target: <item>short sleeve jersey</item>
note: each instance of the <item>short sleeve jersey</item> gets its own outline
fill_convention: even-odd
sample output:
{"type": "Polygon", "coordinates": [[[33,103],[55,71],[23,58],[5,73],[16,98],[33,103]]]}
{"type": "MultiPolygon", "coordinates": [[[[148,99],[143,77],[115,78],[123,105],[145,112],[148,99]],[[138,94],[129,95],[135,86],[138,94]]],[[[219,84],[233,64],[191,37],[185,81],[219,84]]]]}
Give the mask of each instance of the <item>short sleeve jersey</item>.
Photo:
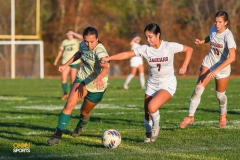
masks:
{"type": "Polygon", "coordinates": [[[93,92],[103,92],[106,88],[107,87],[108,75],[107,75],[102,79],[105,87],[103,90],[99,90],[96,88],[96,84],[93,83],[93,82],[99,74],[101,72],[102,68],[99,61],[102,58],[108,56],[108,54],[104,46],[100,43],[98,43],[94,50],[89,50],[88,48],[83,41],[80,44],[80,51],[82,51],[82,53],[81,60],[83,64],[80,68],[77,75],[80,79],[84,81],[85,84],[88,91],[93,92]]]}
{"type": "MultiPolygon", "coordinates": [[[[75,39],[69,40],[67,39],[63,40],[59,48],[61,50],[63,50],[62,60],[62,64],[64,64],[79,50],[79,46],[80,42],[79,40],[74,38],[75,39]]],[[[81,62],[80,59],[76,61],[71,64],[77,64],[81,62]]]]}
{"type": "Polygon", "coordinates": [[[131,50],[133,50],[138,47],[142,45],[139,44],[134,42],[132,46],[131,45],[131,50]]]}
{"type": "Polygon", "coordinates": [[[221,64],[228,58],[229,54],[228,48],[235,48],[236,50],[236,44],[232,33],[228,28],[223,32],[219,34],[217,31],[216,27],[215,26],[210,29],[210,50],[208,54],[205,58],[203,64],[210,68],[210,67],[214,66],[213,67],[212,69],[216,68],[221,64]]]}
{"type": "Polygon", "coordinates": [[[148,81],[148,85],[155,86],[163,85],[169,81],[171,81],[174,79],[176,79],[174,69],[173,63],[174,61],[174,54],[183,51],[183,45],[178,43],[164,41],[162,40],[160,47],[156,49],[148,45],[143,45],[135,49],[134,50],[134,51],[136,55],[144,57],[149,66],[150,70],[149,78],[148,81]]]}

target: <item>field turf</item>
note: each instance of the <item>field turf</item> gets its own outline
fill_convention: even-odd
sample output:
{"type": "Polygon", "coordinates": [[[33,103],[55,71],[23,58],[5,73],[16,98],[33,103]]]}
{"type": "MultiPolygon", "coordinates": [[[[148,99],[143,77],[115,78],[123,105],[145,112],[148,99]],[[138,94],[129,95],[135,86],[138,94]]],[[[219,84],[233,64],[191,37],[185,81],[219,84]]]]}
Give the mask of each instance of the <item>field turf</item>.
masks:
{"type": "Polygon", "coordinates": [[[84,160],[97,160],[106,159],[126,160],[130,159],[137,160],[149,160],[158,159],[169,160],[174,159],[179,160],[183,159],[200,160],[204,159],[209,160],[219,160],[223,159],[232,160],[238,160],[240,157],[240,91],[239,89],[240,79],[236,78],[231,78],[228,88],[226,93],[228,97],[228,122],[226,127],[222,129],[217,128],[219,118],[218,107],[218,102],[215,95],[215,85],[213,80],[208,86],[202,96],[202,100],[195,115],[195,122],[185,129],[180,129],[179,124],[188,113],[188,107],[189,99],[195,86],[196,78],[178,78],[178,85],[176,95],[160,109],[161,118],[160,125],[161,127],[159,139],[154,143],[144,144],[145,132],[143,121],[144,114],[143,110],[144,90],[140,89],[139,79],[134,78],[129,85],[129,90],[125,90],[121,87],[125,79],[121,78],[110,78],[108,88],[101,103],[94,108],[91,118],[84,130],[81,136],[73,139],[70,135],[78,121],[81,103],[78,104],[72,114],[71,120],[65,131],[60,144],[53,146],[48,146],[46,142],[53,132],[57,124],[59,114],[66,101],[62,101],[60,98],[62,94],[60,80],[55,78],[51,79],[33,79],[0,79],[0,159],[8,160],[9,159],[25,159],[73,160],[77,159],[84,160]],[[119,147],[115,149],[105,149],[101,143],[101,136],[104,131],[111,128],[116,129],[121,133],[122,141],[119,147]],[[26,143],[30,145],[30,153],[13,153],[13,148],[22,143],[26,143]]]}

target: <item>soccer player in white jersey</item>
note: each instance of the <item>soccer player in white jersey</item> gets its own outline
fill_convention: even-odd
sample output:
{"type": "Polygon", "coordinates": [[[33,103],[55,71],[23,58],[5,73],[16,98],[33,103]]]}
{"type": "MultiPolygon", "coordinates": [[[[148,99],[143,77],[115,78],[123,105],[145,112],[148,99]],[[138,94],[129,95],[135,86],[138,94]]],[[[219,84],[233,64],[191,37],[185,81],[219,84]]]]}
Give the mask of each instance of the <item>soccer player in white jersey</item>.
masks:
{"type": "Polygon", "coordinates": [[[83,33],[83,40],[80,44],[80,51],[76,52],[67,62],[59,67],[59,71],[62,72],[66,69],[68,65],[80,58],[83,64],[80,68],[78,72],[67,101],[64,107],[59,116],[58,124],[56,129],[54,133],[47,142],[49,145],[53,145],[58,144],[62,136],[63,131],[67,126],[70,120],[72,111],[79,101],[83,100],[82,105],[80,111],[80,116],[79,121],[75,129],[72,134],[73,137],[79,136],[82,132],[88,121],[90,117],[91,111],[102,99],[104,94],[107,87],[108,76],[109,68],[109,64],[107,63],[104,64],[100,63],[100,59],[104,57],[108,57],[108,54],[105,48],[102,44],[98,39],[98,34],[97,30],[93,27],[86,27],[83,33]]]}
{"type": "MultiPolygon", "coordinates": [[[[54,65],[56,66],[61,56],[62,58],[62,64],[66,63],[79,49],[79,45],[81,40],[82,40],[82,35],[75,32],[72,31],[74,30],[69,29],[66,33],[67,39],[64,39],[61,44],[59,48],[58,54],[56,58],[55,57],[54,65]]],[[[70,87],[71,89],[72,84],[74,81],[76,77],[77,72],[79,68],[80,59],[67,66],[67,67],[61,74],[61,79],[63,94],[61,98],[63,100],[67,99],[68,95],[67,88],[68,85],[67,84],[68,75],[70,74],[70,83],[71,81],[70,87]]]]}
{"type": "Polygon", "coordinates": [[[215,77],[216,89],[216,97],[219,102],[219,113],[220,111],[219,120],[219,127],[222,128],[226,125],[227,121],[226,117],[227,113],[227,97],[225,93],[229,80],[231,70],[230,65],[235,60],[235,56],[236,44],[233,36],[231,32],[227,27],[228,21],[229,23],[228,14],[224,11],[220,11],[215,14],[215,26],[210,29],[210,35],[203,40],[196,39],[194,44],[198,45],[206,43],[210,43],[210,50],[203,60],[202,65],[200,69],[200,74],[194,91],[191,97],[189,105],[189,113],[187,118],[186,116],[180,124],[180,128],[185,128],[194,121],[194,115],[198,106],[200,103],[201,96],[209,82],[215,77]]]}
{"type": "Polygon", "coordinates": [[[145,92],[145,99],[144,103],[145,117],[144,122],[146,130],[146,139],[143,141],[147,143],[156,141],[158,137],[160,126],[159,127],[160,119],[160,115],[159,108],[163,106],[166,102],[172,98],[176,90],[177,82],[174,70],[174,57],[175,53],[184,52],[186,54],[184,62],[179,70],[179,74],[185,74],[192,55],[193,50],[191,47],[174,42],[169,42],[161,40],[161,31],[159,26],[154,23],[150,23],[145,27],[144,31],[148,44],[139,47],[133,50],[127,52],[123,52],[109,57],[101,60],[102,63],[106,63],[106,61],[128,59],[135,56],[141,56],[145,58],[149,66],[150,71],[145,92]]]}
{"type": "MultiPolygon", "coordinates": [[[[128,85],[132,79],[136,74],[136,73],[138,69],[139,75],[139,77],[142,90],[143,89],[145,89],[145,82],[144,71],[143,60],[141,56],[134,56],[136,57],[132,57],[130,60],[131,73],[128,75],[123,85],[124,89],[128,90],[128,85]]],[[[140,45],[141,38],[139,36],[135,36],[131,41],[130,43],[131,47],[131,50],[133,50],[138,47],[142,45],[140,45]]]]}

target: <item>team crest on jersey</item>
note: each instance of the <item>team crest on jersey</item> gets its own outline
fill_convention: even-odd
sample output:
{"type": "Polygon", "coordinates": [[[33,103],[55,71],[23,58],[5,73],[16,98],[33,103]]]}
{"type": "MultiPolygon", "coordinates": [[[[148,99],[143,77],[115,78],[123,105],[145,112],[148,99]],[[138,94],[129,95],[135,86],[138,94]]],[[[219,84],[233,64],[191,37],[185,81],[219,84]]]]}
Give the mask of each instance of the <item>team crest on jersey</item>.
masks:
{"type": "Polygon", "coordinates": [[[150,58],[149,62],[164,62],[168,61],[168,57],[163,57],[159,58],[150,58]]]}

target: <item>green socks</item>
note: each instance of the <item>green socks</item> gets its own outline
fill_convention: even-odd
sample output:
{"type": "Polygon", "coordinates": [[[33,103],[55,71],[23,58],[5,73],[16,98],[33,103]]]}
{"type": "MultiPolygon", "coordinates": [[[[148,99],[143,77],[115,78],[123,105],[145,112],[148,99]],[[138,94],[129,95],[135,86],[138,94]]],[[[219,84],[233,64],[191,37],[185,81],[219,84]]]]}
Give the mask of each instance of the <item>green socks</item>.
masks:
{"type": "Polygon", "coordinates": [[[85,127],[90,118],[86,120],[82,120],[82,119],[81,117],[77,125],[77,126],[81,128],[85,127]]]}
{"type": "Polygon", "coordinates": [[[62,88],[65,95],[67,92],[67,83],[62,83],[62,88]]]}
{"type": "Polygon", "coordinates": [[[58,125],[57,127],[62,130],[66,129],[66,127],[70,120],[71,116],[72,115],[64,114],[62,111],[59,116],[58,125]]]}

